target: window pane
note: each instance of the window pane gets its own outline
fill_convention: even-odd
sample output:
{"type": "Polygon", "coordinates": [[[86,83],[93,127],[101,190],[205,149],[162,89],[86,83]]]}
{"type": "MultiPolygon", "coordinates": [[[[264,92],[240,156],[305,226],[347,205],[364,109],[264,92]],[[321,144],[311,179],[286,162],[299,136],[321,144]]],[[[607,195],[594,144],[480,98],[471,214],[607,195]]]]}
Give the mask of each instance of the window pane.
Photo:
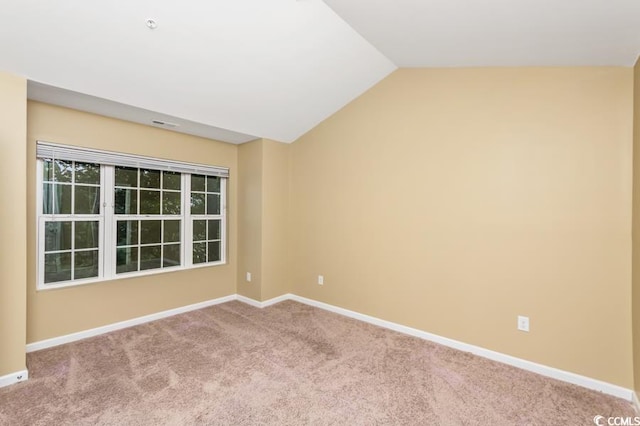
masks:
{"type": "Polygon", "coordinates": [[[191,195],[191,214],[205,214],[205,194],[201,194],[193,193],[191,195]]]}
{"type": "Polygon", "coordinates": [[[205,190],[205,176],[199,175],[192,175],[191,178],[191,190],[194,191],[199,191],[204,192],[205,190]]]}
{"type": "Polygon", "coordinates": [[[208,240],[215,240],[220,239],[220,220],[209,220],[208,223],[208,240]]]}
{"type": "Polygon", "coordinates": [[[160,191],[156,191],[140,190],[140,214],[160,214],[160,191]]]}
{"type": "Polygon", "coordinates": [[[220,177],[208,176],[207,179],[207,192],[220,192],[220,177]]]}
{"type": "Polygon", "coordinates": [[[220,261],[220,242],[215,241],[217,242],[209,242],[208,245],[208,262],[220,261]]]}
{"type": "Polygon", "coordinates": [[[161,267],[161,246],[148,246],[140,248],[140,270],[156,269],[161,267]]]}
{"type": "Polygon", "coordinates": [[[121,189],[115,188],[115,214],[137,214],[137,190],[133,189],[121,189]]]}
{"type": "Polygon", "coordinates": [[[181,174],[176,172],[172,172],[164,171],[163,174],[163,189],[181,190],[181,174]]]}
{"type": "Polygon", "coordinates": [[[53,175],[54,177],[53,171],[53,167],[52,160],[43,160],[43,181],[53,181],[53,175]]]}
{"type": "Polygon", "coordinates": [[[74,279],[80,279],[92,277],[97,277],[99,272],[98,255],[98,250],[87,251],[75,252],[74,267],[74,279]]]}
{"type": "Polygon", "coordinates": [[[43,214],[71,214],[71,193],[72,187],[71,185],[49,184],[43,184],[43,214]]]}
{"type": "Polygon", "coordinates": [[[100,166],[96,164],[89,163],[75,162],[75,174],[76,172],[75,180],[76,183],[94,184],[100,184],[100,166]]]}
{"type": "Polygon", "coordinates": [[[138,221],[117,221],[117,246],[134,245],[138,245],[138,221]]]}
{"type": "Polygon", "coordinates": [[[134,168],[122,167],[115,167],[115,186],[132,187],[138,187],[138,169],[134,168]]]}
{"type": "Polygon", "coordinates": [[[164,236],[163,238],[165,243],[170,242],[180,242],[180,220],[164,220],[164,236]]]}
{"type": "Polygon", "coordinates": [[[180,266],[180,244],[171,244],[163,246],[163,267],[180,266]]]}
{"type": "Polygon", "coordinates": [[[136,271],[138,270],[138,247],[131,247],[129,248],[118,248],[116,255],[116,272],[120,273],[136,271]]]}
{"type": "Polygon", "coordinates": [[[220,214],[220,196],[217,194],[207,194],[207,214],[220,214]]]}
{"type": "Polygon", "coordinates": [[[193,223],[193,240],[196,241],[202,241],[206,240],[206,221],[204,220],[194,220],[193,223]]]}
{"type": "Polygon", "coordinates": [[[206,243],[194,243],[193,246],[193,264],[203,263],[206,262],[206,243]]]}
{"type": "Polygon", "coordinates": [[[53,184],[48,184],[44,183],[43,186],[43,201],[42,210],[43,214],[53,214],[53,184]]]}
{"type": "Polygon", "coordinates": [[[161,220],[145,220],[140,222],[141,232],[141,244],[161,243],[161,220]]]}
{"type": "Polygon", "coordinates": [[[72,180],[73,167],[71,162],[56,160],[54,164],[54,180],[58,182],[71,182],[72,180]]]}
{"type": "Polygon", "coordinates": [[[149,188],[160,188],[160,171],[156,170],[144,169],[140,169],[140,187],[149,188]]]}
{"type": "Polygon", "coordinates": [[[178,192],[162,192],[163,201],[162,199],[163,207],[163,214],[170,215],[174,214],[179,215],[181,211],[181,194],[178,192]]]}
{"type": "Polygon", "coordinates": [[[45,222],[45,251],[51,251],[70,250],[72,245],[71,233],[72,227],[72,222],[45,222]]]}
{"type": "Polygon", "coordinates": [[[96,248],[99,246],[99,221],[79,221],[75,223],[75,249],[96,248]]]}
{"type": "Polygon", "coordinates": [[[74,186],[75,192],[75,199],[74,214],[100,214],[100,198],[99,187],[89,186],[74,186]]]}
{"type": "Polygon", "coordinates": [[[45,261],[44,282],[48,283],[71,280],[71,253],[67,252],[65,253],[45,254],[45,261]]]}

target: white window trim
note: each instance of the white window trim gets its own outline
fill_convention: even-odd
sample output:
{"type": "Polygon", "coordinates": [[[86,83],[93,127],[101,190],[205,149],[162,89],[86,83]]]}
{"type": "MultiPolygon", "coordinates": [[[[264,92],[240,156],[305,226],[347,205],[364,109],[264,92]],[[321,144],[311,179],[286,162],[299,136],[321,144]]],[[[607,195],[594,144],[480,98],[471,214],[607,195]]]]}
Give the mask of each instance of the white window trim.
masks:
{"type": "MultiPolygon", "coordinates": [[[[42,213],[43,193],[43,159],[36,158],[36,251],[37,249],[36,262],[37,291],[64,288],[116,280],[147,276],[186,270],[225,265],[227,261],[227,191],[228,169],[227,176],[214,175],[220,177],[220,215],[191,215],[190,206],[191,189],[190,184],[191,174],[182,170],[181,175],[181,215],[135,215],[138,219],[142,216],[157,220],[170,219],[181,220],[181,265],[116,274],[117,229],[116,224],[118,220],[125,220],[129,216],[115,215],[115,178],[115,166],[101,164],[100,195],[101,215],[51,215],[42,213]],[[44,283],[44,257],[45,221],[91,220],[99,222],[99,276],[95,277],[47,284],[44,283]],[[193,248],[192,228],[194,219],[213,219],[220,220],[221,229],[220,260],[215,262],[208,262],[193,264],[192,260],[193,248]]],[[[200,174],[208,166],[203,166],[192,174],[200,174]]],[[[97,162],[84,160],[74,160],[84,162],[97,162]]]]}

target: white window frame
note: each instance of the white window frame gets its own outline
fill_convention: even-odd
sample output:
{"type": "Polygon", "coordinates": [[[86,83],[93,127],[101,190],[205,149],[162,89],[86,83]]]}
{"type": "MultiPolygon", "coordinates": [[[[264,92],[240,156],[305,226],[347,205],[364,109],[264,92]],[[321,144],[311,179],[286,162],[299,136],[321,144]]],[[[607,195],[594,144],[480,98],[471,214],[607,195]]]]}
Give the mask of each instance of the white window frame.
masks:
{"type": "MultiPolygon", "coordinates": [[[[189,252],[189,258],[190,266],[194,268],[216,264],[222,264],[226,263],[226,194],[227,179],[221,178],[220,181],[220,214],[191,214],[189,211],[188,235],[190,251],[189,252]],[[221,240],[220,255],[220,260],[216,262],[205,262],[193,264],[193,224],[195,220],[203,220],[208,222],[208,220],[220,220],[220,236],[221,240]]],[[[190,207],[191,183],[189,178],[188,187],[188,193],[185,195],[188,200],[188,204],[190,207]]],[[[207,193],[205,192],[205,198],[207,193]]]]}
{"type": "MultiPolygon", "coordinates": [[[[227,171],[227,176],[220,176],[220,215],[191,215],[191,174],[206,174],[207,166],[179,163],[166,160],[172,166],[182,166],[181,175],[181,215],[115,215],[115,166],[85,159],[75,161],[100,164],[100,215],[79,215],[69,214],[61,215],[43,214],[43,158],[37,158],[36,173],[36,205],[37,291],[75,286],[126,278],[145,276],[191,269],[223,265],[227,263],[227,191],[228,169],[216,168],[227,171]],[[99,221],[99,270],[98,277],[56,282],[45,284],[44,280],[45,262],[45,223],[52,221],[83,221],[86,220],[99,221]],[[128,272],[116,273],[117,231],[117,221],[124,220],[181,220],[181,265],[128,272]],[[201,218],[206,220],[219,218],[221,228],[220,261],[193,264],[193,221],[201,218]]],[[[160,165],[165,161],[146,157],[140,157],[144,161],[153,161],[160,165]]],[[[126,167],[155,169],[146,164],[138,166],[127,164],[126,167]]],[[[47,146],[73,148],[60,145],[42,143],[47,146]]],[[[128,159],[139,157],[122,154],[128,159]]],[[[78,150],[92,152],[92,150],[81,148],[78,150]]],[[[95,150],[98,154],[104,152],[95,150]]]]}
{"type": "MultiPolygon", "coordinates": [[[[38,212],[36,216],[37,222],[37,233],[38,237],[37,246],[38,253],[37,260],[37,265],[38,289],[42,289],[40,285],[44,285],[44,288],[52,288],[68,286],[61,283],[72,283],[79,285],[94,282],[98,279],[94,277],[60,282],[61,284],[44,284],[44,277],[45,243],[46,235],[45,226],[47,222],[64,222],[99,221],[99,238],[98,253],[99,265],[98,276],[104,275],[104,236],[105,228],[104,211],[105,199],[104,182],[105,176],[103,170],[103,166],[100,166],[100,212],[98,215],[74,214],[45,214],[43,211],[43,187],[44,183],[43,174],[43,161],[38,159],[36,168],[38,187],[36,193],[36,200],[38,212]]],[[[75,191],[71,190],[71,200],[72,210],[75,203],[75,191]]],[[[72,258],[71,268],[73,273],[75,249],[71,250],[72,258]]],[[[72,226],[72,234],[71,239],[75,241],[74,234],[74,230],[75,226],[72,226]]],[[[68,184],[74,189],[75,182],[68,184]]]]}

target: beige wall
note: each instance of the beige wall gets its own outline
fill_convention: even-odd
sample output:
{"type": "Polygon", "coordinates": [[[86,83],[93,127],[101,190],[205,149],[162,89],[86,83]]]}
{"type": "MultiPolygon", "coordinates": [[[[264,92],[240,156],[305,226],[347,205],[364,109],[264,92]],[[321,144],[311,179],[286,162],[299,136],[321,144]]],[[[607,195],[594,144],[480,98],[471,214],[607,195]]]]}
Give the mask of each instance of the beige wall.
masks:
{"type": "Polygon", "coordinates": [[[239,248],[238,271],[238,293],[259,301],[265,300],[285,294],[289,292],[289,267],[288,258],[289,236],[289,145],[265,139],[258,140],[240,145],[238,159],[240,172],[239,177],[239,248]],[[252,272],[252,282],[246,282],[246,272],[252,272]]]}
{"type": "Polygon", "coordinates": [[[266,300],[291,292],[289,274],[290,268],[289,255],[290,233],[289,200],[290,176],[290,151],[291,145],[269,140],[263,140],[263,189],[262,262],[262,300],[266,300]]]}
{"type": "Polygon", "coordinates": [[[628,68],[490,68],[482,69],[400,69],[291,145],[291,280],[294,293],[521,358],[632,388],[631,312],[629,298],[631,292],[632,70],[628,68]],[[527,334],[516,329],[516,315],[530,316],[532,330],[527,334]],[[325,285],[316,285],[317,274],[324,275],[325,285]]]}
{"type": "MultiPolygon", "coordinates": [[[[290,146],[262,139],[239,147],[34,102],[28,104],[27,124],[24,115],[26,88],[24,79],[0,74],[2,158],[11,158],[1,192],[24,203],[2,204],[2,223],[5,245],[0,244],[0,338],[9,344],[1,346],[0,375],[24,368],[25,314],[27,318],[26,341],[32,342],[235,293],[261,301],[290,292],[483,347],[627,387],[633,387],[631,295],[632,105],[633,71],[627,68],[505,68],[497,69],[404,69],[396,72],[290,146]],[[228,265],[37,292],[35,284],[35,143],[36,139],[230,167],[228,265]],[[529,315],[532,329],[528,334],[516,330],[516,315],[529,315]],[[16,246],[27,228],[27,256],[21,257],[16,246]],[[317,274],[325,275],[325,286],[316,285],[317,274]],[[253,272],[252,284],[244,281],[246,271],[253,272]],[[26,281],[28,313],[23,308],[26,281]]],[[[635,366],[640,365],[640,339],[636,339],[635,366]]],[[[634,312],[640,312],[640,298],[634,290],[634,312]]],[[[640,314],[636,314],[634,330],[640,336],[640,314]]],[[[635,144],[638,140],[638,107],[636,111],[635,144]]],[[[640,221],[637,207],[633,209],[633,222],[640,221]]]]}
{"type": "Polygon", "coordinates": [[[257,140],[239,146],[238,155],[239,174],[238,178],[239,212],[238,219],[239,225],[238,240],[239,254],[238,258],[237,289],[238,294],[257,300],[261,300],[262,284],[262,203],[263,199],[262,180],[263,140],[257,140]],[[253,274],[251,282],[246,281],[246,272],[253,274]]]}
{"type": "Polygon", "coordinates": [[[71,333],[236,293],[237,249],[237,146],[140,125],[35,102],[28,102],[27,171],[28,275],[28,298],[27,341],[32,342],[71,333]],[[230,175],[228,191],[228,263],[225,265],[132,278],[52,290],[36,291],[35,174],[35,140],[42,140],[64,144],[82,146],[170,159],[230,167],[230,175]]]}
{"type": "Polygon", "coordinates": [[[632,288],[633,332],[634,384],[634,388],[636,392],[640,391],[640,57],[634,68],[634,110],[633,155],[633,256],[632,288]]]}
{"type": "Polygon", "coordinates": [[[2,197],[0,204],[0,294],[0,376],[17,372],[25,369],[26,317],[26,271],[27,251],[26,242],[27,226],[26,167],[27,153],[25,145],[27,108],[26,103],[26,82],[24,78],[10,75],[0,72],[0,156],[2,163],[0,170],[0,193],[2,197]]]}

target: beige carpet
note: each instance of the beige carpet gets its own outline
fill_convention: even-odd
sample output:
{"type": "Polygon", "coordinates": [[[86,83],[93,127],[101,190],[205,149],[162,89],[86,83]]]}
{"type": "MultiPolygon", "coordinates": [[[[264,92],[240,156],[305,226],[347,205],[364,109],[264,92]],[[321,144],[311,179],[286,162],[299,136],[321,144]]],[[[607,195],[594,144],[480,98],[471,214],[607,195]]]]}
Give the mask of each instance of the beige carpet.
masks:
{"type": "Polygon", "coordinates": [[[628,402],[547,378],[418,339],[376,327],[291,301],[260,310],[239,302],[231,302],[30,354],[28,358],[30,381],[0,389],[0,424],[7,425],[444,425],[593,425],[594,416],[636,416],[628,402]]]}

